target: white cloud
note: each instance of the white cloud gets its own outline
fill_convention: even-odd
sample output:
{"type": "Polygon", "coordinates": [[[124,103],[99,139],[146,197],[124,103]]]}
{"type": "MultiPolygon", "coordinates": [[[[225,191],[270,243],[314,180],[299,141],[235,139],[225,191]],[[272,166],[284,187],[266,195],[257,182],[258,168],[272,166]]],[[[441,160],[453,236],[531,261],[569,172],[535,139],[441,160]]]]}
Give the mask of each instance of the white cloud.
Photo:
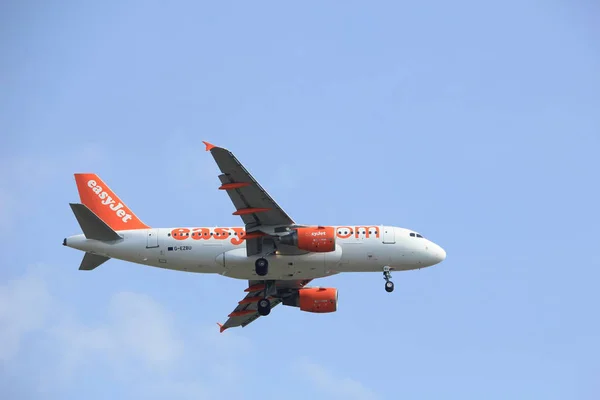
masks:
{"type": "Polygon", "coordinates": [[[379,397],[371,390],[358,381],[350,378],[337,376],[326,368],[305,358],[299,360],[297,366],[300,372],[319,389],[326,394],[336,399],[351,399],[360,400],[375,399],[379,397]]]}
{"type": "MultiPolygon", "coordinates": [[[[105,299],[94,299],[95,308],[91,309],[89,300],[83,305],[67,301],[63,290],[53,292],[53,279],[60,279],[47,267],[32,270],[0,287],[0,366],[0,381],[9,381],[15,376],[24,381],[26,388],[46,397],[54,393],[59,398],[82,395],[87,389],[86,379],[92,376],[94,381],[125,391],[124,397],[155,399],[170,398],[189,399],[225,397],[234,398],[248,398],[250,388],[263,378],[255,362],[261,358],[262,351],[236,330],[220,334],[216,325],[197,326],[189,321],[180,321],[173,312],[146,295],[132,292],[118,292],[105,299]]],[[[365,400],[377,398],[375,393],[356,380],[336,374],[319,364],[292,356],[281,365],[284,373],[293,376],[298,372],[322,397],[365,400]]],[[[296,393],[290,393],[289,398],[295,398],[296,393]]],[[[0,398],[5,397],[0,387],[0,398]]]]}
{"type": "MultiPolygon", "coordinates": [[[[135,397],[152,398],[209,398],[224,394],[237,395],[236,383],[243,379],[245,372],[240,362],[252,349],[251,343],[234,333],[220,334],[217,326],[197,327],[192,324],[181,325],[173,313],[147,295],[129,292],[114,293],[109,299],[99,302],[105,306],[93,310],[77,309],[77,304],[68,303],[52,293],[52,278],[44,277],[45,268],[30,271],[0,287],[0,363],[7,368],[1,374],[21,375],[40,393],[60,393],[76,390],[80,378],[86,374],[101,374],[104,381],[122,385],[135,397]],[[24,376],[19,370],[28,371],[24,376]]],[[[0,398],[4,397],[0,388],[0,398]]]]}
{"type": "Polygon", "coordinates": [[[48,315],[48,310],[51,305],[52,299],[42,278],[30,270],[23,276],[8,282],[0,287],[0,361],[6,362],[15,357],[19,352],[22,340],[28,334],[43,327],[48,315]]]}
{"type": "Polygon", "coordinates": [[[116,375],[127,378],[139,373],[141,368],[144,373],[167,374],[173,369],[183,353],[183,343],[173,328],[173,317],[149,296],[127,292],[119,292],[111,297],[108,308],[108,319],[92,326],[79,322],[73,315],[65,314],[47,330],[54,342],[61,350],[61,356],[54,376],[48,378],[52,381],[60,380],[63,384],[70,384],[81,366],[89,363],[89,360],[109,365],[116,375]]]}
{"type": "Polygon", "coordinates": [[[174,362],[181,356],[183,344],[172,329],[173,323],[173,317],[157,303],[148,296],[134,293],[124,292],[112,296],[110,308],[113,318],[114,340],[122,347],[121,352],[128,350],[134,355],[138,357],[149,367],[153,368],[172,367],[174,362]]]}

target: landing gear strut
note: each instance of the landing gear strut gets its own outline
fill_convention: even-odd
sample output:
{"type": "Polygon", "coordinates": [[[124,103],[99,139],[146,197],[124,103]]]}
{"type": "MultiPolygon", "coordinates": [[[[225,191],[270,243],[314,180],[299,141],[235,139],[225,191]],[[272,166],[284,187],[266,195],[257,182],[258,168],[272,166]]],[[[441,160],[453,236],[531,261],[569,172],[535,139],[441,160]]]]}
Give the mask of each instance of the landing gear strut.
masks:
{"type": "Polygon", "coordinates": [[[268,263],[267,259],[264,258],[260,258],[255,261],[255,270],[256,274],[260,276],[264,276],[268,274],[268,263]]]}
{"type": "Polygon", "coordinates": [[[271,308],[271,303],[268,298],[274,288],[274,281],[265,280],[264,282],[265,286],[264,291],[264,298],[260,299],[257,304],[257,310],[260,316],[264,316],[269,315],[271,308]]]}
{"type": "MultiPolygon", "coordinates": [[[[271,308],[271,303],[268,297],[273,288],[273,281],[265,280],[264,282],[265,286],[264,291],[264,298],[260,299],[257,303],[257,310],[260,316],[264,316],[269,315],[271,308]]],[[[268,274],[269,264],[267,258],[262,257],[255,260],[255,271],[257,275],[261,276],[265,276],[268,274]]]]}
{"type": "Polygon", "coordinates": [[[393,291],[394,289],[394,283],[390,280],[391,278],[390,267],[388,266],[384,266],[383,274],[386,282],[385,285],[385,289],[388,293],[393,291]]]}

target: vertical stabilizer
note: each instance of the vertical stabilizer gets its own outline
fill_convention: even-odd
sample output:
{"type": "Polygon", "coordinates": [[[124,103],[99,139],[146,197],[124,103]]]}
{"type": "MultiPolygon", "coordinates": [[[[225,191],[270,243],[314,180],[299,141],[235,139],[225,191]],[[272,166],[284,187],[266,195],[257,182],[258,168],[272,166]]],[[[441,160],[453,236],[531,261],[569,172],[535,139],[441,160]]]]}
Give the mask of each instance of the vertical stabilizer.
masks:
{"type": "Polygon", "coordinates": [[[141,229],[150,228],[140,220],[125,204],[96,174],[87,173],[74,174],[80,196],[81,202],[103,221],[112,229],[116,231],[122,230],[141,229]]]}

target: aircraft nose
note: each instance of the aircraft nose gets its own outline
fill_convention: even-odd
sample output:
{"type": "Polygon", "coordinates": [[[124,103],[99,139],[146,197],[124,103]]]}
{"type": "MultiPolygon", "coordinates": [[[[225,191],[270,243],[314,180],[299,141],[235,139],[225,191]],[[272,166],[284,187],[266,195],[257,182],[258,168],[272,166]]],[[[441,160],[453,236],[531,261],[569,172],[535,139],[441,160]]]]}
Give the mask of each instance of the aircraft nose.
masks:
{"type": "Polygon", "coordinates": [[[445,260],[446,258],[446,252],[442,247],[438,245],[437,248],[438,246],[437,258],[438,256],[439,260],[438,262],[441,262],[445,260]]]}
{"type": "Polygon", "coordinates": [[[433,257],[436,264],[441,262],[445,260],[446,258],[446,251],[440,246],[434,243],[431,243],[431,254],[433,257]]]}

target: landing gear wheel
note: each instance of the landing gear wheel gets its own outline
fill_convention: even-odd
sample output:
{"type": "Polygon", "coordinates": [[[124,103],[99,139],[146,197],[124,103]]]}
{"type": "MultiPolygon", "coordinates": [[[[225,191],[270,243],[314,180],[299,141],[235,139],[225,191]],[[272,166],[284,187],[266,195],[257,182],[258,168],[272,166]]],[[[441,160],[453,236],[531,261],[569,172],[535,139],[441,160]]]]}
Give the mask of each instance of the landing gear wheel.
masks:
{"type": "Polygon", "coordinates": [[[392,281],[390,280],[391,278],[390,266],[384,266],[383,272],[384,278],[386,282],[385,284],[385,288],[386,292],[391,293],[394,289],[394,285],[392,281]]]}
{"type": "Polygon", "coordinates": [[[385,288],[386,292],[393,292],[394,288],[394,283],[391,281],[387,281],[385,284],[385,288]]]}
{"type": "Polygon", "coordinates": [[[258,312],[261,316],[265,316],[269,314],[270,312],[271,307],[271,303],[269,299],[264,298],[264,299],[259,300],[257,305],[258,311],[258,312]]]}
{"type": "Polygon", "coordinates": [[[256,274],[260,276],[264,276],[268,274],[268,261],[264,258],[260,258],[255,261],[255,268],[256,274]]]}

